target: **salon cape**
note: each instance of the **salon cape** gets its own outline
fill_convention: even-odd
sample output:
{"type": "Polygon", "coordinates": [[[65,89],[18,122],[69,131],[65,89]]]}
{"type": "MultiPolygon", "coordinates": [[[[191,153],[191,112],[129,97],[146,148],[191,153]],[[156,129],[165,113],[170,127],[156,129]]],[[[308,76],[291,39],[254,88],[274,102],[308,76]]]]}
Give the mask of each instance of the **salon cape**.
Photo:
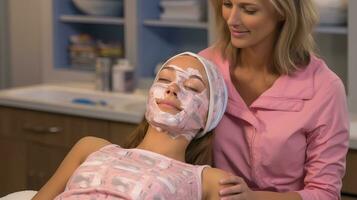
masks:
{"type": "Polygon", "coordinates": [[[266,91],[248,107],[235,88],[230,78],[228,61],[222,59],[219,52],[210,48],[200,52],[200,55],[214,62],[220,69],[225,79],[229,93],[227,110],[215,131],[214,150],[214,162],[216,167],[229,171],[245,179],[251,189],[281,192],[294,191],[298,192],[303,200],[335,200],[339,198],[342,184],[341,180],[345,172],[345,157],[348,149],[349,123],[345,90],[342,82],[326,65],[322,60],[312,55],[310,64],[303,70],[299,71],[292,76],[282,76],[277,79],[271,88],[266,91]]]}

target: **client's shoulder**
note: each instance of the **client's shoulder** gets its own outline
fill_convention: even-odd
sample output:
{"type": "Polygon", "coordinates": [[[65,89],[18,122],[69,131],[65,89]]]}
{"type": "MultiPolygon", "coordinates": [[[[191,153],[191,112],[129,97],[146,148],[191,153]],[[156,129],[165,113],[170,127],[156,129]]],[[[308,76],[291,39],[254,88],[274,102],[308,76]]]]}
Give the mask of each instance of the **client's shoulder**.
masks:
{"type": "Polygon", "coordinates": [[[72,151],[77,153],[81,160],[85,159],[88,155],[98,150],[107,145],[111,144],[110,142],[104,139],[96,137],[91,136],[87,136],[82,138],[73,146],[72,151]]]}

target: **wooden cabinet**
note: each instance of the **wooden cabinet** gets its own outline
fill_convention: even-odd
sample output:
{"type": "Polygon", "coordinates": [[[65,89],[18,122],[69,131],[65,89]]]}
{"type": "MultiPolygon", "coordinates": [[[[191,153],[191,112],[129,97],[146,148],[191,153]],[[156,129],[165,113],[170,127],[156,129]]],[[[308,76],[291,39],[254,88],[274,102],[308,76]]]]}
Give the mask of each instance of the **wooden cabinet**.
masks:
{"type": "Polygon", "coordinates": [[[125,141],[127,134],[132,132],[136,127],[131,124],[127,123],[113,123],[113,121],[110,125],[109,134],[110,132],[109,140],[113,143],[120,145],[123,145],[125,141]]]}
{"type": "Polygon", "coordinates": [[[21,134],[20,127],[20,120],[17,118],[20,116],[16,110],[4,107],[0,107],[0,136],[6,137],[9,138],[16,138],[20,139],[22,138],[20,134],[21,134]]]}
{"type": "Polygon", "coordinates": [[[53,114],[41,112],[36,112],[28,110],[16,110],[18,116],[16,117],[17,123],[20,129],[16,134],[21,136],[28,141],[30,141],[48,145],[51,146],[65,147],[69,147],[70,143],[70,136],[71,130],[69,117],[53,114]]]}
{"type": "Polygon", "coordinates": [[[343,182],[342,192],[347,194],[351,194],[357,197],[357,154],[357,150],[354,150],[350,149],[347,156],[346,168],[346,172],[343,182]]]}
{"type": "MultiPolygon", "coordinates": [[[[103,138],[109,140],[109,123],[108,121],[85,118],[73,117],[68,117],[69,121],[70,131],[70,146],[72,146],[81,138],[87,136],[93,136],[103,138]]],[[[129,132],[125,132],[126,135],[129,132]]],[[[120,124],[122,123],[117,123],[120,124]]],[[[134,126],[136,125],[131,125],[134,126]]]]}
{"type": "Polygon", "coordinates": [[[0,106],[0,155],[1,159],[0,172],[0,196],[13,192],[26,189],[37,190],[50,178],[72,146],[81,138],[87,136],[94,136],[103,138],[117,144],[122,144],[126,137],[136,126],[136,124],[117,122],[58,114],[28,110],[5,107],[0,106]]]}
{"type": "Polygon", "coordinates": [[[27,165],[26,150],[26,143],[23,141],[15,141],[12,139],[8,139],[0,138],[0,157],[1,161],[0,168],[0,197],[5,195],[11,192],[27,189],[26,178],[27,165]]]}
{"type": "Polygon", "coordinates": [[[57,146],[50,146],[42,144],[30,142],[29,141],[27,151],[27,159],[28,161],[27,166],[26,189],[33,190],[38,190],[46,183],[58,167],[65,156],[68,152],[69,149],[56,147],[57,146]]]}

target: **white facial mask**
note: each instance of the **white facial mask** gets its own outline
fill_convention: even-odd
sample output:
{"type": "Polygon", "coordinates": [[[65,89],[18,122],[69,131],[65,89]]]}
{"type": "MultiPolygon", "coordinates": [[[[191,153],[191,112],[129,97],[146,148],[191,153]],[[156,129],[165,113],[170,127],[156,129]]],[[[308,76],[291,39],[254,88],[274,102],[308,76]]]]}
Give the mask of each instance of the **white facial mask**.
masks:
{"type": "Polygon", "coordinates": [[[199,131],[205,127],[209,103],[208,90],[206,89],[199,93],[186,88],[184,84],[186,80],[193,76],[197,76],[202,78],[202,76],[198,70],[191,68],[184,70],[174,65],[168,65],[168,67],[174,70],[176,75],[176,79],[168,83],[155,81],[150,89],[147,105],[147,109],[145,115],[148,122],[159,130],[166,132],[174,138],[181,136],[184,136],[189,142],[193,139],[199,131]],[[166,99],[166,92],[173,83],[178,87],[177,98],[181,103],[182,111],[176,114],[165,112],[160,109],[157,103],[157,99],[166,99]]]}

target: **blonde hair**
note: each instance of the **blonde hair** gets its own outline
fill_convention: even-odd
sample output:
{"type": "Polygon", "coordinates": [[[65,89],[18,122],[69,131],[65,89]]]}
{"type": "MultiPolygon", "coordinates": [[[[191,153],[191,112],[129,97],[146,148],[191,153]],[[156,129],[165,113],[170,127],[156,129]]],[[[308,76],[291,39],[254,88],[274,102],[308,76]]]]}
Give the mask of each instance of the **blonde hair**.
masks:
{"type": "MultiPolygon", "coordinates": [[[[188,163],[196,165],[212,165],[213,163],[212,147],[212,143],[214,135],[213,136],[213,131],[209,131],[203,136],[199,138],[194,138],[189,144],[186,150],[185,157],[185,161],[188,163]]],[[[129,136],[123,146],[125,148],[136,148],[144,138],[147,132],[149,125],[146,119],[144,118],[140,124],[138,126],[129,136]]]]}
{"type": "MultiPolygon", "coordinates": [[[[314,54],[315,48],[315,43],[313,37],[313,30],[318,20],[318,15],[313,2],[310,0],[270,0],[279,15],[283,17],[283,19],[275,46],[273,54],[273,71],[278,74],[291,74],[300,68],[303,68],[309,64],[311,54],[314,54]]],[[[211,2],[215,11],[217,28],[217,32],[218,38],[216,42],[215,47],[219,49],[223,58],[228,59],[230,63],[230,65],[235,66],[239,63],[239,49],[234,47],[231,42],[229,29],[222,15],[222,0],[211,0],[211,2]]]]}

